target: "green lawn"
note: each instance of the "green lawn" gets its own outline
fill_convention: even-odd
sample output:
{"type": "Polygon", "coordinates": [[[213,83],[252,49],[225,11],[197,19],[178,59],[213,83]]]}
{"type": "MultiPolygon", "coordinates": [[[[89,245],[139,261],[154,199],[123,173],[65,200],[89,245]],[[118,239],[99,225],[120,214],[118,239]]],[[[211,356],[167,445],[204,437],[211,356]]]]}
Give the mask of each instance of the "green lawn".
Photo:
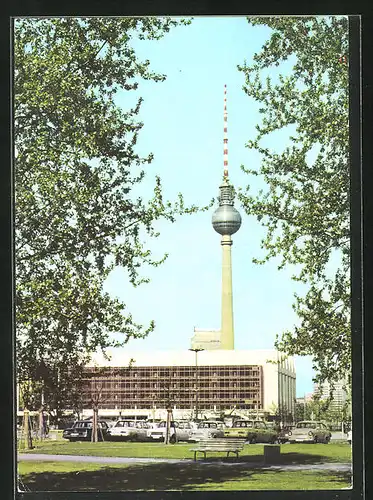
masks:
{"type": "MultiPolygon", "coordinates": [[[[201,459],[196,462],[187,461],[176,464],[157,462],[146,464],[105,464],[65,462],[19,462],[19,473],[25,485],[33,491],[77,491],[164,490],[239,490],[298,489],[338,489],[350,487],[350,473],[319,470],[315,471],[307,470],[271,470],[264,468],[255,468],[255,464],[263,463],[263,445],[246,445],[238,458],[234,457],[226,458],[223,453],[208,454],[208,464],[202,464],[201,459]]],[[[100,443],[57,441],[44,441],[38,443],[30,453],[100,456],[191,459],[194,455],[190,450],[195,444],[187,444],[166,445],[159,443],[106,442],[100,443]]],[[[280,465],[330,463],[336,462],[347,463],[351,462],[351,446],[341,443],[325,444],[289,444],[281,445],[281,454],[280,465]]]]}
{"type": "Polygon", "coordinates": [[[265,469],[253,469],[247,464],[223,465],[214,463],[207,465],[190,462],[183,464],[156,463],[144,466],[140,464],[134,465],[109,465],[62,462],[20,462],[19,467],[19,473],[26,487],[33,491],[119,491],[134,490],[153,491],[176,490],[180,491],[195,490],[297,490],[340,489],[350,487],[350,474],[341,472],[315,471],[276,471],[265,469]]]}
{"type": "MultiPolygon", "coordinates": [[[[189,450],[194,447],[195,443],[180,443],[173,445],[165,445],[161,443],[102,442],[97,443],[85,442],[47,441],[38,442],[33,450],[27,450],[28,453],[60,454],[98,456],[162,458],[188,459],[193,458],[193,453],[189,450]]],[[[344,443],[330,443],[326,444],[287,444],[281,445],[281,463],[302,463],[351,462],[351,446],[344,443]]],[[[244,449],[240,454],[240,460],[261,461],[263,456],[263,445],[245,445],[244,449]]],[[[225,454],[214,454],[210,456],[221,457],[225,454]]],[[[19,450],[20,454],[26,452],[26,450],[19,450]]]]}

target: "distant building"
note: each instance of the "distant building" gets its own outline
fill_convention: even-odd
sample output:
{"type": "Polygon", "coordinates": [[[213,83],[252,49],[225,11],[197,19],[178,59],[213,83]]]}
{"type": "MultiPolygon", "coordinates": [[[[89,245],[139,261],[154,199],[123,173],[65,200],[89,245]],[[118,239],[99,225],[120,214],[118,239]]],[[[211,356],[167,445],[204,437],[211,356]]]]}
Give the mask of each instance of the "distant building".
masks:
{"type": "Polygon", "coordinates": [[[220,330],[206,330],[198,329],[194,328],[194,334],[191,339],[191,348],[194,349],[213,350],[221,348],[220,333],[221,334],[220,330]]]}
{"type": "Polygon", "coordinates": [[[330,403],[330,409],[334,409],[339,410],[346,406],[347,398],[346,381],[339,381],[334,383],[334,387],[332,390],[331,384],[327,381],[322,384],[314,384],[314,395],[320,397],[320,399],[327,399],[332,395],[332,399],[330,403]]]}
{"type": "Polygon", "coordinates": [[[303,404],[307,403],[311,401],[313,397],[313,393],[306,393],[305,395],[301,397],[297,397],[296,399],[296,403],[299,404],[303,404]]]}

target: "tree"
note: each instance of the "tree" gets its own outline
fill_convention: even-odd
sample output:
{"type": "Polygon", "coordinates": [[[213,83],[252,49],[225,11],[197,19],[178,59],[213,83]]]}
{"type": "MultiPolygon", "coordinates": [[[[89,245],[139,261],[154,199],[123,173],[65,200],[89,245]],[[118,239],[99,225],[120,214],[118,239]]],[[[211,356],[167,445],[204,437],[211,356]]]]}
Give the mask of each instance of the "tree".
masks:
{"type": "Polygon", "coordinates": [[[273,403],[271,406],[271,412],[274,416],[274,420],[280,427],[280,424],[285,425],[287,425],[293,423],[295,417],[292,413],[291,409],[284,403],[276,404],[273,403]]]}
{"type": "Polygon", "coordinates": [[[310,400],[296,403],[295,419],[296,421],[309,420],[321,420],[326,422],[330,425],[337,424],[350,421],[351,418],[348,409],[348,402],[342,405],[333,405],[332,398],[322,398],[318,395],[314,395],[310,400]]]}
{"type": "Polygon", "coordinates": [[[295,266],[294,280],[307,284],[308,289],[304,296],[295,295],[294,309],[299,317],[299,325],[277,337],[275,347],[289,355],[311,355],[317,372],[316,380],[333,382],[350,376],[351,359],[350,340],[350,286],[349,169],[348,90],[348,25],[346,17],[316,17],[248,18],[250,25],[266,25],[273,31],[259,53],[255,54],[251,65],[245,64],[238,68],[245,74],[244,92],[260,104],[259,112],[263,115],[262,123],[256,126],[257,134],[246,146],[261,153],[262,161],[259,169],[243,169],[251,176],[261,176],[268,188],[255,192],[252,187],[240,190],[239,197],[247,214],[254,216],[267,230],[261,246],[265,256],[254,261],[260,265],[275,257],[280,258],[279,270],[290,264],[295,266]],[[263,144],[271,138],[273,132],[289,134],[288,145],[280,152],[263,144]],[[277,77],[270,74],[283,66],[285,72],[277,77]]]}
{"type": "Polygon", "coordinates": [[[99,428],[103,432],[99,426],[98,417],[99,407],[105,400],[103,397],[103,383],[99,380],[94,379],[90,389],[90,405],[92,409],[93,413],[92,425],[92,429],[91,442],[99,442],[99,428]]]}
{"type": "Polygon", "coordinates": [[[110,272],[118,265],[127,270],[129,280],[135,287],[148,279],[139,273],[143,267],[160,265],[168,254],[155,259],[143,243],[143,236],[158,237],[154,224],[161,219],[173,222],[177,214],[194,213],[198,207],[185,207],[181,193],[174,202],[163,200],[161,180],[156,177],[153,194],[148,198],[139,196],[138,187],[145,175],[145,166],[152,162],[153,154],[143,157],[136,152],[136,144],[142,124],[138,117],[143,99],[133,96],[141,79],[162,82],[166,76],[152,72],[149,60],[139,61],[131,44],[132,39],[158,40],[174,26],[187,23],[164,18],[97,18],[19,19],[15,20],[14,57],[15,226],[16,279],[17,371],[19,381],[31,380],[50,387],[49,395],[58,395],[58,402],[49,398],[49,403],[58,408],[62,406],[69,373],[76,380],[78,369],[86,363],[92,352],[126,344],[131,337],[144,337],[155,328],[153,322],[148,327],[136,323],[124,303],[104,292],[104,283],[110,272]],[[126,110],[120,108],[115,98],[120,91],[129,104],[126,110]],[[113,333],[120,335],[119,340],[114,340],[113,333]]]}

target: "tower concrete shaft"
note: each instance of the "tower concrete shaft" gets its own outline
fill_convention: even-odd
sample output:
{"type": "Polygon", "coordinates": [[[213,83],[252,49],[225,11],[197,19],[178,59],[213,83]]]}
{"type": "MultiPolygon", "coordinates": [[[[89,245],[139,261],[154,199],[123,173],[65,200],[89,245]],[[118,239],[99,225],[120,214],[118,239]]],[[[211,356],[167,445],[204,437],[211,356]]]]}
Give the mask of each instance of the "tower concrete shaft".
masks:
{"type": "Polygon", "coordinates": [[[221,344],[221,349],[232,350],[234,349],[234,333],[233,310],[232,272],[231,252],[232,240],[230,235],[222,235],[221,241],[222,249],[222,291],[221,314],[221,334],[220,338],[221,344]]]}

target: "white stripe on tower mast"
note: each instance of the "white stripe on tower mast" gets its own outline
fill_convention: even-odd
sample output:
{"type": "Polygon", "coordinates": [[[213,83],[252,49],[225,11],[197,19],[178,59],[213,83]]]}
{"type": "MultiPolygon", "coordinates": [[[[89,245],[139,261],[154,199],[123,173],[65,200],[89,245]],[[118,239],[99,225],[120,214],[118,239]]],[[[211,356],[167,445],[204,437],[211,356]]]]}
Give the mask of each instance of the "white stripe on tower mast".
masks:
{"type": "Polygon", "coordinates": [[[224,115],[223,113],[224,119],[224,134],[223,138],[224,146],[223,152],[224,168],[224,178],[228,179],[228,141],[227,120],[227,87],[228,86],[224,85],[224,115]]]}

